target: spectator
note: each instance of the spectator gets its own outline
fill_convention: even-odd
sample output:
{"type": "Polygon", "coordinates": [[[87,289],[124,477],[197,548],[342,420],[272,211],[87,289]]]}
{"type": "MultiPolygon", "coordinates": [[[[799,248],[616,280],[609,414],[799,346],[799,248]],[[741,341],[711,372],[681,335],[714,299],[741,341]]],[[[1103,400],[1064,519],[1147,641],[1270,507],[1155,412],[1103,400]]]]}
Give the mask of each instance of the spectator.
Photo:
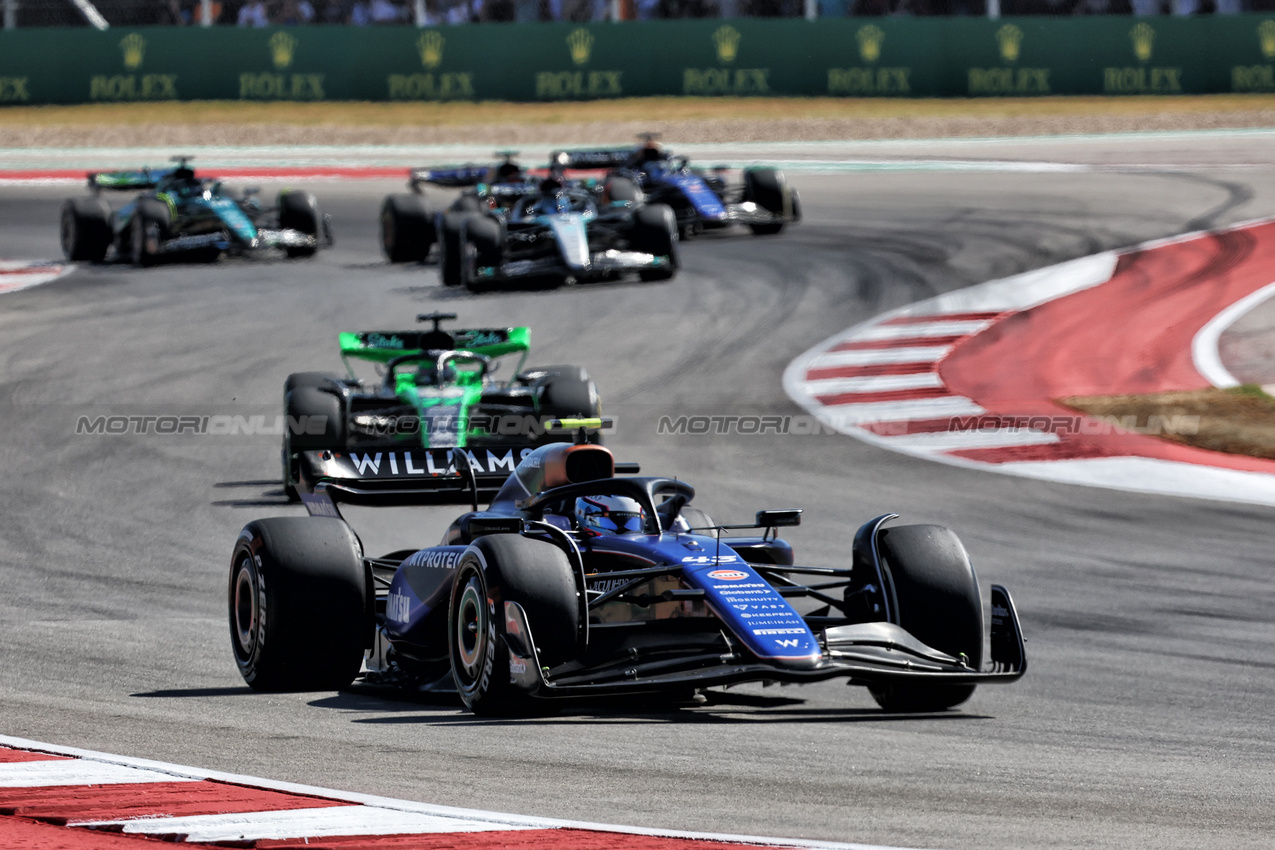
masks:
{"type": "Polygon", "coordinates": [[[321,14],[321,23],[328,24],[339,24],[344,22],[345,16],[345,11],[342,6],[340,0],[327,0],[327,3],[323,6],[321,14]]]}
{"type": "Polygon", "coordinates": [[[208,7],[208,20],[205,22],[205,6],[202,0],[195,0],[194,8],[194,12],[192,20],[196,25],[210,25],[220,23],[224,9],[223,4],[218,0],[213,0],[208,7]]]}
{"type": "Polygon", "coordinates": [[[157,23],[163,25],[184,25],[190,23],[190,12],[181,6],[180,0],[167,0],[160,7],[157,23]]]}
{"type": "Polygon", "coordinates": [[[372,0],[370,7],[370,16],[373,23],[378,24],[390,24],[399,22],[403,17],[403,10],[389,0],[372,0]]]}
{"type": "Polygon", "coordinates": [[[270,22],[264,0],[249,0],[239,11],[236,24],[241,27],[263,27],[268,26],[270,22]]]}
{"type": "Polygon", "coordinates": [[[307,24],[313,21],[315,13],[313,7],[308,0],[284,0],[278,16],[277,23],[287,25],[307,24]]]}
{"type": "Polygon", "coordinates": [[[365,0],[357,0],[350,9],[349,20],[349,24],[356,26],[368,26],[372,21],[369,7],[365,0]]]}

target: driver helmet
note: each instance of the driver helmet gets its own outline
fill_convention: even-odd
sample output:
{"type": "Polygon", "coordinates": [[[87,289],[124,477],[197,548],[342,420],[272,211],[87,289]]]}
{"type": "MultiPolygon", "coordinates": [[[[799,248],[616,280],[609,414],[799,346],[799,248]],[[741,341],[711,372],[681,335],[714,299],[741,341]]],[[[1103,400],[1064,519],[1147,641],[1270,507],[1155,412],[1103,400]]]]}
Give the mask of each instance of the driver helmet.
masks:
{"type": "Polygon", "coordinates": [[[633,498],[621,496],[586,496],[577,498],[575,506],[575,514],[579,530],[587,536],[613,535],[642,532],[644,528],[644,512],[639,502],[633,498]]]}
{"type": "Polygon", "coordinates": [[[421,368],[417,371],[415,381],[418,386],[440,386],[454,383],[457,379],[457,371],[451,364],[444,364],[440,376],[439,371],[434,364],[422,364],[421,368]]]}
{"type": "Polygon", "coordinates": [[[511,161],[505,161],[496,167],[493,182],[498,183],[510,183],[521,182],[526,178],[521,166],[511,161]]]}

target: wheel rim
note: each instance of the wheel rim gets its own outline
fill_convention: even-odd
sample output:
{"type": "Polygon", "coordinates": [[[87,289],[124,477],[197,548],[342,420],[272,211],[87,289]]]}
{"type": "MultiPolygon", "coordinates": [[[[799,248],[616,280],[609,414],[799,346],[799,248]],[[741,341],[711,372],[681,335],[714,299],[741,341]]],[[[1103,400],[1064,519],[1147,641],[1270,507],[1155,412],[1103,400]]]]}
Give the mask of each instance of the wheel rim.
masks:
{"type": "Polygon", "coordinates": [[[260,619],[259,600],[255,569],[250,556],[246,555],[238,563],[232,586],[231,606],[237,654],[244,659],[251,657],[255,648],[260,619]]]}
{"type": "Polygon", "coordinates": [[[472,684],[479,679],[485,655],[488,625],[484,595],[480,578],[471,574],[463,587],[456,609],[455,630],[456,664],[460,675],[466,684],[472,684]]]}

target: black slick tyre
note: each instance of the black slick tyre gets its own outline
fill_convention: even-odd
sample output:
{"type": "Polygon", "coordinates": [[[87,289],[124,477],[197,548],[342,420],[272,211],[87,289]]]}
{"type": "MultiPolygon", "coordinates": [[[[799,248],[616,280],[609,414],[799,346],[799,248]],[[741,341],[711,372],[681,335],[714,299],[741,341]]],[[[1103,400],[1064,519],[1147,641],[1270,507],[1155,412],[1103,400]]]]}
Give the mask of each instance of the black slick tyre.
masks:
{"type": "Polygon", "coordinates": [[[668,280],[674,276],[680,264],[679,240],[676,216],[671,207],[663,204],[655,204],[639,208],[634,214],[631,242],[634,250],[665,258],[666,264],[658,268],[646,269],[639,271],[639,278],[644,281],[668,280]]]}
{"type": "Polygon", "coordinates": [[[642,192],[634,181],[626,177],[613,176],[605,183],[603,198],[609,202],[619,202],[640,203],[642,199],[642,192]]]}
{"type": "Polygon", "coordinates": [[[60,240],[64,255],[69,261],[102,262],[112,242],[111,211],[105,201],[97,197],[69,199],[63,205],[60,222],[60,240]]]}
{"type": "Polygon", "coordinates": [[[231,642],[238,669],[249,686],[259,691],[337,690],[350,684],[357,675],[372,631],[366,574],[357,540],[347,524],[339,519],[307,517],[279,517],[254,521],[244,528],[234,548],[231,563],[228,603],[231,642]]]}
{"type": "MultiPolygon", "coordinates": [[[[964,656],[971,669],[980,670],[983,652],[983,610],[976,577],[967,553],[957,536],[945,527],[933,525],[887,527],[880,533],[879,544],[889,594],[898,612],[900,626],[926,645],[958,658],[964,656]]],[[[870,686],[870,694],[884,710],[898,712],[921,712],[945,710],[965,702],[974,692],[976,686],[899,682],[870,686]]]]}
{"type": "Polygon", "coordinates": [[[143,198],[138,201],[131,218],[129,228],[132,260],[134,265],[141,267],[148,267],[160,261],[162,244],[168,239],[171,221],[169,206],[161,201],[151,198],[143,198]]]}
{"type": "Polygon", "coordinates": [[[339,379],[335,374],[323,372],[304,372],[290,374],[286,379],[284,385],[284,397],[293,390],[302,387],[334,387],[339,379]]]}
{"type": "Polygon", "coordinates": [[[404,193],[387,196],[381,206],[380,227],[382,250],[390,263],[424,262],[435,239],[434,220],[423,197],[416,194],[404,193]]]}
{"type": "Polygon", "coordinates": [[[541,381],[542,390],[539,400],[539,413],[543,416],[549,416],[562,418],[595,417],[600,414],[600,398],[595,384],[583,367],[571,365],[543,367],[543,371],[551,373],[541,381]]]}
{"type": "MultiPolygon", "coordinates": [[[[744,172],[744,201],[751,201],[761,208],[778,216],[791,216],[790,192],[782,173],[770,168],[751,168],[744,172]]],[[[761,224],[752,224],[748,226],[755,235],[770,235],[777,234],[783,230],[786,222],[781,221],[761,224]]]]}
{"type": "MultiPolygon", "coordinates": [[[[283,481],[284,491],[291,501],[299,498],[297,486],[300,482],[299,460],[295,456],[301,452],[343,448],[345,440],[345,424],[343,404],[340,397],[333,392],[327,392],[318,385],[301,385],[285,392],[284,405],[285,418],[282,451],[283,481]]],[[[322,373],[298,373],[289,379],[304,376],[322,376],[322,373]]]]}
{"type": "Polygon", "coordinates": [[[540,708],[536,697],[512,683],[509,648],[519,640],[506,631],[506,603],[513,603],[521,607],[542,665],[551,667],[573,658],[577,642],[579,614],[576,580],[566,555],[553,544],[502,533],[479,538],[461,555],[450,599],[448,633],[453,678],[464,705],[478,715],[509,716],[535,714],[540,708]]]}
{"type": "Polygon", "coordinates": [[[475,214],[471,212],[446,212],[438,215],[439,269],[441,283],[449,288],[463,285],[462,267],[464,242],[462,233],[465,222],[475,214]]]}
{"type": "Polygon", "coordinates": [[[282,229],[294,230],[314,238],[316,245],[285,247],[285,254],[291,258],[310,257],[316,253],[320,229],[321,218],[315,196],[310,192],[298,190],[281,192],[278,200],[279,212],[279,224],[282,229]]]}
{"type": "Polygon", "coordinates": [[[463,230],[464,240],[461,271],[463,281],[467,289],[474,292],[484,291],[488,288],[487,279],[477,273],[479,268],[499,268],[502,258],[503,238],[500,223],[492,217],[477,215],[469,218],[464,224],[463,230]]]}

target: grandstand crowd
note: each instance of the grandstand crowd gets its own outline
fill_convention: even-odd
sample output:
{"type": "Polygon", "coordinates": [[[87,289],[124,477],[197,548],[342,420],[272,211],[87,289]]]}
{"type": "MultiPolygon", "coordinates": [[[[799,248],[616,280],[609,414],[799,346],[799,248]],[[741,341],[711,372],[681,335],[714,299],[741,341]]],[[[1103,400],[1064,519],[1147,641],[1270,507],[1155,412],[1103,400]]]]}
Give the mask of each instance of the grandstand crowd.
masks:
{"type": "MultiPolygon", "coordinates": [[[[91,0],[112,25],[219,25],[249,27],[280,25],[428,26],[488,22],[651,20],[656,19],[758,17],[800,17],[814,12],[818,17],[871,16],[984,16],[989,0],[814,0],[810,9],[806,0],[422,0],[211,0],[91,0]]],[[[999,0],[999,15],[1201,15],[1275,11],[1275,0],[999,0]]],[[[17,0],[18,26],[73,26],[86,24],[70,0],[17,0]]]]}
{"type": "MultiPolygon", "coordinates": [[[[617,4],[607,0],[425,0],[422,21],[415,2],[400,0],[241,0],[237,2],[216,1],[213,5],[213,23],[251,27],[309,24],[386,25],[440,25],[484,22],[539,21],[600,22],[618,18],[632,20],[735,17],[800,17],[807,13],[805,0],[624,0],[617,4]]],[[[1103,14],[1150,15],[1188,15],[1275,11],[1275,0],[1000,0],[1001,15],[1080,15],[1103,14]]],[[[819,17],[986,15],[986,0],[815,0],[819,17]]],[[[165,0],[159,24],[201,24],[201,0],[165,0]]]]}

